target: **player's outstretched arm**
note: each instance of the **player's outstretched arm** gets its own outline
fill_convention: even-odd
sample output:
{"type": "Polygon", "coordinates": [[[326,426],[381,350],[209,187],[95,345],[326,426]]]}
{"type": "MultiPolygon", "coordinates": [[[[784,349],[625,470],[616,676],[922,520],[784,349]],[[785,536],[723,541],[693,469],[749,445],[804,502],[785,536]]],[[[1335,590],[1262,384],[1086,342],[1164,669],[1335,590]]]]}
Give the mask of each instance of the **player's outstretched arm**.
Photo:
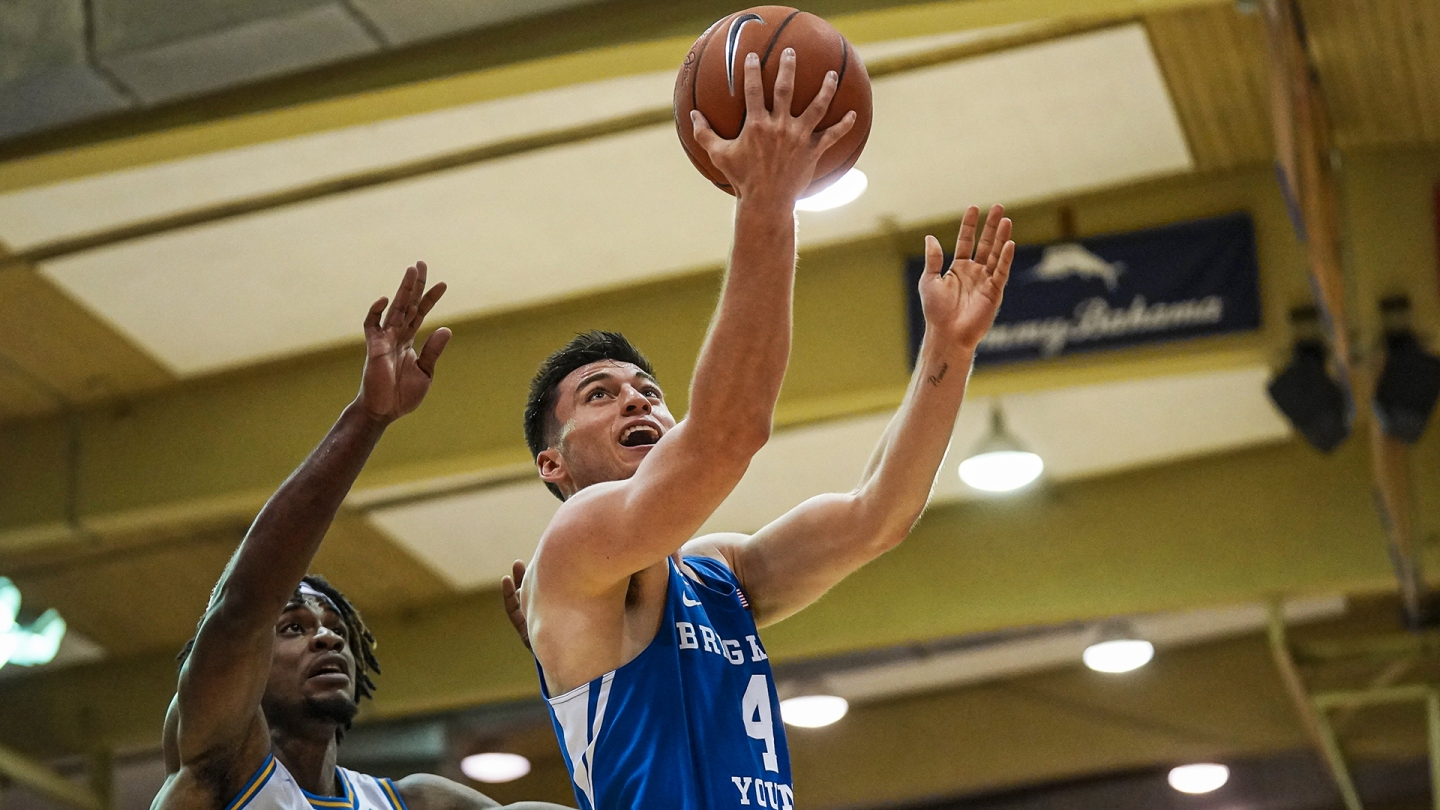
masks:
{"type": "Polygon", "coordinates": [[[374,303],[365,321],[367,355],[360,394],[343,412],[326,437],[262,508],[220,579],[180,676],[176,730],[177,761],[183,767],[203,762],[219,752],[242,777],[259,765],[270,745],[260,708],[269,668],[276,622],[307,570],[334,515],[387,425],[418,407],[428,390],[436,363],[451,335],[447,329],[436,330],[417,354],[413,340],[426,315],[444,292],[443,282],[425,293],[426,269],[423,262],[408,269],[387,313],[385,297],[374,303]]]}
{"type": "Polygon", "coordinates": [[[630,480],[583,490],[563,507],[542,545],[536,579],[547,582],[555,575],[543,564],[548,552],[564,545],[566,588],[599,593],[678,550],[737,484],[750,459],[767,441],[789,354],[795,247],[794,203],[811,181],[819,156],[854,126],[854,113],[822,132],[816,133],[838,83],[832,71],[812,102],[800,116],[790,114],[795,72],[795,52],[787,48],[782,54],[774,91],[774,112],[765,107],[758,55],[748,54],[744,69],[747,118],[739,138],[727,141],[716,135],[699,111],[692,114],[696,137],[737,191],[734,243],[719,305],[697,363],[686,419],[661,439],[630,480]]]}
{"type": "Polygon", "coordinates": [[[563,806],[545,802],[519,802],[504,806],[480,792],[440,776],[424,773],[417,773],[399,780],[395,783],[408,810],[571,810],[563,806]]]}
{"type": "Polygon", "coordinates": [[[979,211],[972,206],[964,217],[957,241],[956,259],[945,273],[941,248],[934,236],[926,236],[926,270],[918,283],[927,327],[908,392],[865,470],[857,488],[850,493],[821,495],[807,501],[754,535],[712,535],[687,543],[686,552],[716,556],[730,565],[748,595],[758,624],[773,623],[805,607],[851,572],[903,541],[923,511],[951,437],[977,346],[989,328],[1001,302],[1014,252],[1010,221],[997,204],[991,211],[975,245],[979,211]]]}

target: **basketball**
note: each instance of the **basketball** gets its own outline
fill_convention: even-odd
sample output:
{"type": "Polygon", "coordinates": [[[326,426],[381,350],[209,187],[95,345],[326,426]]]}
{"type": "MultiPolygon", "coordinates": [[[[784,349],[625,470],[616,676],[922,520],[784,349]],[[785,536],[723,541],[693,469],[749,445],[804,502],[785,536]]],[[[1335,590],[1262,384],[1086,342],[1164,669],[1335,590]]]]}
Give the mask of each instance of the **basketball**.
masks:
{"type": "Polygon", "coordinates": [[[694,137],[690,111],[698,108],[721,138],[734,139],[739,135],[745,119],[744,61],[748,53],[760,54],[766,108],[773,106],[773,91],[783,49],[793,48],[796,55],[796,74],[791,113],[798,116],[813,100],[829,71],[836,71],[839,85],[826,115],[816,129],[820,131],[840,121],[852,109],[858,115],[853,128],[821,157],[805,197],[834,183],[857,162],[868,138],[872,120],[871,84],[866,69],[852,46],[836,29],[818,16],[783,6],[759,6],[732,14],[714,23],[692,46],[677,76],[674,99],[677,130],[684,149],[695,167],[718,188],[735,194],[728,181],[694,137]]]}

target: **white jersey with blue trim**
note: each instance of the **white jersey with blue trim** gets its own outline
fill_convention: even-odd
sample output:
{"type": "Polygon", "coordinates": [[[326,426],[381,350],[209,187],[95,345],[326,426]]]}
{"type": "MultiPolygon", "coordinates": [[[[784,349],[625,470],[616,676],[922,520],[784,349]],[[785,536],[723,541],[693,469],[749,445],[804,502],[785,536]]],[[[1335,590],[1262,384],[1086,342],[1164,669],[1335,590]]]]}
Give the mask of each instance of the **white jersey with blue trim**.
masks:
{"type": "Polygon", "coordinates": [[[651,643],[632,661],[560,696],[550,697],[541,671],[541,684],[581,810],[630,810],[643,807],[670,810],[727,810],[731,808],[793,810],[794,799],[789,757],[770,664],[744,596],[729,568],[715,560],[699,556],[683,558],[700,580],[689,577],[671,560],[662,623],[651,643]]]}
{"type": "Polygon", "coordinates": [[[225,810],[408,810],[392,780],[367,775],[336,766],[336,778],[344,794],[337,797],[318,796],[302,789],[285,766],[278,761],[272,753],[246,783],[237,796],[226,806],[225,810]]]}

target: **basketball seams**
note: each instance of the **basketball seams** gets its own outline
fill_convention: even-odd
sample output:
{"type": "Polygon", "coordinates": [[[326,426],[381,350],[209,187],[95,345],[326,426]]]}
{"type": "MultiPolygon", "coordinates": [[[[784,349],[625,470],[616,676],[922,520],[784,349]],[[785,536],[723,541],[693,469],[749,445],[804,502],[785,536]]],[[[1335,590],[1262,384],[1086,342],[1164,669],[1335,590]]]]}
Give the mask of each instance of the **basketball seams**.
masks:
{"type": "MultiPolygon", "coordinates": [[[[736,15],[732,14],[714,24],[695,49],[696,56],[690,77],[691,97],[691,109],[698,109],[698,101],[697,88],[699,83],[700,67],[705,52],[716,33],[723,28],[723,23],[736,15]]],[[[682,147],[694,165],[698,168],[701,164],[686,142],[686,138],[682,135],[680,139],[682,147]]],[[[704,164],[719,172],[707,154],[705,154],[704,164]]],[[[720,186],[710,175],[710,171],[701,171],[715,185],[720,186]]],[[[677,114],[677,126],[681,125],[677,114]]]]}
{"type": "Polygon", "coordinates": [[[698,109],[698,100],[697,89],[701,62],[708,47],[716,32],[721,29],[724,22],[736,14],[732,14],[713,25],[696,50],[696,58],[690,81],[692,99],[691,103],[692,109],[698,109]]]}
{"type": "Polygon", "coordinates": [[[784,19],[777,28],[766,47],[764,53],[760,58],[760,63],[762,70],[779,39],[785,29],[795,17],[804,12],[796,10],[784,19]]]}

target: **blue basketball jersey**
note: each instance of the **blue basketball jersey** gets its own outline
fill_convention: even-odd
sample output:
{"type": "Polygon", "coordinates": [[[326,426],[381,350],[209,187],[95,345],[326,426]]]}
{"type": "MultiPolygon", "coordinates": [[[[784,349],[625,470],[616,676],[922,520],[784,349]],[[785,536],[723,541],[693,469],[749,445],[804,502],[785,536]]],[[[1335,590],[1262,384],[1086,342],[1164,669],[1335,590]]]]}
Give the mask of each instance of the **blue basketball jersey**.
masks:
{"type": "Polygon", "coordinates": [[[684,562],[702,578],[699,582],[685,575],[671,559],[663,619],[653,641],[634,660],[558,697],[549,696],[542,669],[541,684],[581,810],[631,810],[642,806],[678,810],[716,810],[741,807],[792,810],[794,802],[790,763],[771,667],[737,580],[726,565],[707,557],[685,557],[684,562]]]}

